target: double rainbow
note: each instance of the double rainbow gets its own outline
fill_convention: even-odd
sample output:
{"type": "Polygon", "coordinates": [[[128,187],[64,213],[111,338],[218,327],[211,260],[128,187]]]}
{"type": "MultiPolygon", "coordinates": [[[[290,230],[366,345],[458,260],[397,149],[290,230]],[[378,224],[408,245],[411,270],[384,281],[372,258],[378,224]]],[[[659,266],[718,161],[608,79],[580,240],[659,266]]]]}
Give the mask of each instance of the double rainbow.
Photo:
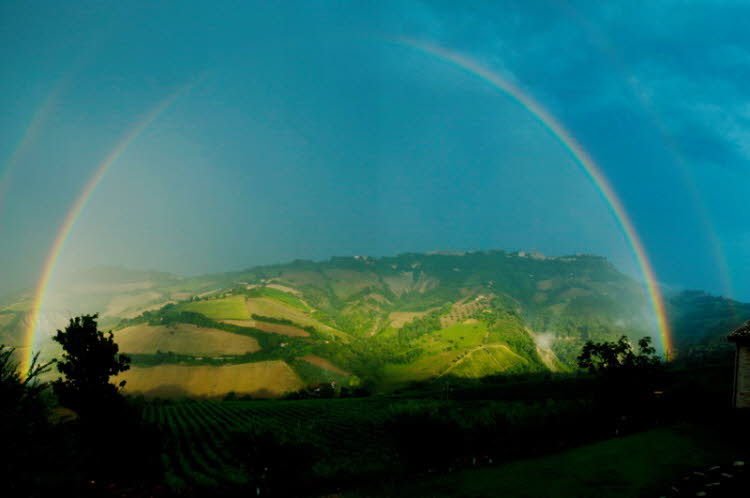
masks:
{"type": "MultiPolygon", "coordinates": [[[[653,307],[663,347],[668,359],[672,346],[672,338],[663,300],[653,268],[638,234],[620,199],[603,173],[586,151],[557,119],[527,93],[498,74],[469,57],[445,48],[417,41],[401,39],[399,43],[451,64],[479,78],[511,98],[529,112],[539,124],[549,132],[568,152],[595,186],[618,222],[635,255],[644,277],[649,297],[653,307]]],[[[41,276],[34,292],[28,325],[24,334],[21,371],[25,373],[29,367],[33,353],[34,339],[38,328],[39,314],[44,301],[46,290],[61,250],[74,224],[92,193],[107,171],[139,135],[170,106],[185,88],[177,91],[162,101],[132,128],[97,168],[66,215],[46,259],[41,276]]]]}
{"type": "Polygon", "coordinates": [[[106,173],[125,151],[131,143],[187,90],[192,84],[181,87],[165,98],[135,124],[116,145],[114,148],[98,166],[67,213],[58,231],[44,264],[42,272],[34,292],[26,328],[23,334],[23,339],[21,348],[22,354],[20,368],[22,375],[27,372],[33,356],[34,341],[38,327],[41,309],[45,298],[45,294],[59,256],[67,238],[76,221],[94,190],[106,173]]]}

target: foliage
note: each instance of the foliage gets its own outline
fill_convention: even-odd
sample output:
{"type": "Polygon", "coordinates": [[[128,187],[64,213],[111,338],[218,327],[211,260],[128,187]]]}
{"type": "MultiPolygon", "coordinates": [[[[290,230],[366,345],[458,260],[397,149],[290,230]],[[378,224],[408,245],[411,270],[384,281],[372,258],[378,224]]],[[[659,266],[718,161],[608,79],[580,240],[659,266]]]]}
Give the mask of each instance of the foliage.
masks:
{"type": "Polygon", "coordinates": [[[644,417],[652,417],[657,411],[658,396],[661,391],[657,389],[663,378],[663,366],[652,345],[650,337],[644,337],[638,341],[638,353],[634,352],[632,346],[625,335],[616,342],[595,343],[590,341],[585,344],[578,358],[578,366],[597,376],[599,383],[597,399],[610,417],[621,417],[621,420],[634,419],[640,423],[644,417]]]}
{"type": "Polygon", "coordinates": [[[416,339],[422,336],[441,329],[440,316],[439,312],[433,312],[421,317],[417,318],[403,325],[403,326],[398,333],[398,339],[400,343],[407,344],[416,339]]]}
{"type": "Polygon", "coordinates": [[[14,360],[15,349],[0,344],[0,443],[2,447],[0,454],[0,467],[7,476],[13,476],[9,481],[4,481],[3,492],[4,496],[43,496],[48,485],[51,489],[58,486],[71,477],[68,467],[71,459],[66,462],[56,462],[61,444],[60,435],[48,421],[49,409],[44,396],[47,384],[40,381],[40,376],[47,372],[52,362],[42,363],[38,362],[38,353],[34,356],[27,372],[20,372],[18,362],[14,360]]]}
{"type": "Polygon", "coordinates": [[[592,373],[605,375],[625,370],[643,369],[648,370],[658,367],[662,362],[655,353],[655,349],[651,345],[651,337],[641,338],[638,342],[639,350],[637,354],[633,351],[632,346],[625,335],[616,342],[608,342],[596,343],[589,341],[585,344],[578,358],[578,366],[592,373]]]}
{"type": "Polygon", "coordinates": [[[114,342],[112,331],[106,337],[97,327],[97,314],[71,318],[69,324],[64,331],[58,330],[53,339],[61,345],[64,351],[62,360],[57,362],[57,369],[66,377],[56,380],[53,384],[53,389],[61,404],[75,411],[82,417],[87,417],[98,411],[97,409],[111,404],[119,399],[119,389],[125,385],[125,381],[121,381],[118,386],[110,383],[109,378],[129,369],[130,357],[118,353],[120,347],[114,342]]]}

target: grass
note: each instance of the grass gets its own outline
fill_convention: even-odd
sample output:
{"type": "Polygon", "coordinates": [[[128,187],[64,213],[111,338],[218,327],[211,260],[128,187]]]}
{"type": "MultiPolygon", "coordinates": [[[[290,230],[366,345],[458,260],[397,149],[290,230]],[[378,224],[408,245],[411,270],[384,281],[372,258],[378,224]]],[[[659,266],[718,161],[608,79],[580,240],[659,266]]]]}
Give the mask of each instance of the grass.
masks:
{"type": "Polygon", "coordinates": [[[231,319],[234,320],[241,320],[250,318],[245,302],[245,296],[234,296],[232,297],[189,302],[181,305],[181,310],[200,313],[209,318],[215,320],[231,319]]]}
{"type": "Polygon", "coordinates": [[[272,298],[264,297],[248,298],[246,308],[250,314],[254,314],[269,317],[288,320],[298,325],[305,326],[311,326],[319,331],[333,334],[345,339],[348,337],[345,333],[338,331],[314,318],[307,313],[272,298]]]}
{"type": "Polygon", "coordinates": [[[384,382],[381,388],[391,388],[398,385],[415,381],[422,381],[435,377],[450,367],[453,361],[462,355],[460,351],[447,351],[445,352],[421,357],[412,362],[404,364],[386,364],[384,367],[384,382]]]}
{"type": "Polygon", "coordinates": [[[480,378],[488,375],[492,375],[517,369],[521,369],[530,362],[526,359],[516,354],[506,346],[502,345],[491,345],[472,351],[464,358],[456,362],[455,366],[446,372],[456,376],[468,378],[480,378]]]}
{"type": "Polygon", "coordinates": [[[310,311],[310,309],[307,305],[294,295],[271,287],[265,287],[261,288],[253,289],[247,292],[247,295],[251,297],[268,297],[288,305],[299,310],[306,312],[310,311]]]}
{"type": "Polygon", "coordinates": [[[688,424],[673,427],[657,429],[629,436],[591,444],[549,456],[512,462],[495,467],[465,470],[441,477],[425,477],[405,483],[389,483],[380,487],[351,493],[345,496],[494,497],[534,498],[545,496],[560,498],[624,498],[663,494],[670,484],[695,468],[727,462],[736,456],[732,447],[714,435],[688,424]]]}
{"type": "Polygon", "coordinates": [[[423,355],[412,362],[404,364],[391,364],[385,366],[385,376],[388,384],[397,384],[406,382],[424,380],[444,373],[450,369],[450,374],[474,378],[498,373],[516,367],[526,361],[507,348],[489,345],[487,350],[480,349],[487,337],[487,324],[483,322],[455,324],[423,336],[416,343],[417,347],[423,351],[423,355]]]}
{"type": "Polygon", "coordinates": [[[452,349],[467,349],[482,345],[487,331],[485,322],[463,324],[463,323],[452,325],[436,332],[422,336],[418,342],[419,346],[428,353],[438,353],[452,349]]]}

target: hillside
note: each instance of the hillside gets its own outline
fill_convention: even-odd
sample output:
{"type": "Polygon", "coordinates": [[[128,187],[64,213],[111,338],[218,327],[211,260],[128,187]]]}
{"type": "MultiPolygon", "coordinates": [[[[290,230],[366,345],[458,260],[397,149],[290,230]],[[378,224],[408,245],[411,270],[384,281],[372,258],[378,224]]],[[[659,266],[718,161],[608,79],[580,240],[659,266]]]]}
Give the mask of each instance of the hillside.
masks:
{"type": "MultiPolygon", "coordinates": [[[[657,339],[652,310],[642,285],[619,271],[604,258],[588,255],[551,258],[535,253],[492,251],[461,253],[404,254],[392,257],[336,257],[324,262],[302,261],[187,279],[160,272],[136,272],[107,268],[76,276],[67,287],[53,292],[41,318],[42,332],[37,341],[46,355],[56,354],[50,338],[56,328],[64,328],[68,314],[100,312],[100,326],[113,329],[122,351],[132,355],[135,368],[125,376],[130,392],[217,397],[228,392],[268,397],[322,382],[354,387],[366,384],[379,389],[392,389],[412,382],[455,377],[466,378],[571,369],[585,340],[611,340],[625,334],[634,339],[648,334],[657,339]]],[[[678,347],[687,351],[699,344],[723,347],[723,335],[750,314],[750,305],[688,291],[669,296],[667,303],[678,347]]],[[[0,306],[0,341],[18,345],[30,308],[29,296],[20,296],[0,306]]]]}

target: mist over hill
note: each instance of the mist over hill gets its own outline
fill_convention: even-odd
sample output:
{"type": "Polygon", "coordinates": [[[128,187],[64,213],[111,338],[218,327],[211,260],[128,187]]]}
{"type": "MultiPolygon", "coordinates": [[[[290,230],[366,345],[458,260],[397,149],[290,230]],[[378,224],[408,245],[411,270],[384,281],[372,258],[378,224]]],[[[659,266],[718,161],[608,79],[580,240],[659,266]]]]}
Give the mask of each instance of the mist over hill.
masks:
{"type": "MultiPolygon", "coordinates": [[[[269,398],[322,383],[389,389],[417,381],[571,370],[582,345],[588,340],[613,340],[624,334],[633,340],[649,334],[661,348],[652,308],[643,284],[623,274],[604,258],[587,254],[550,258],[538,253],[494,251],[438,252],[377,258],[358,256],[260,266],[241,271],[187,278],[156,271],[134,271],[111,267],[96,268],[68,279],[63,287],[51,290],[40,318],[41,328],[36,344],[46,357],[57,354],[50,337],[56,329],[64,327],[69,316],[99,312],[101,328],[112,328],[122,351],[133,356],[134,368],[124,374],[128,390],[153,395],[218,397],[232,392],[269,398]]],[[[750,316],[750,305],[692,290],[665,296],[678,355],[726,349],[725,334],[750,316]]],[[[0,342],[18,346],[29,321],[30,295],[18,295],[0,306],[0,342]]]]}

